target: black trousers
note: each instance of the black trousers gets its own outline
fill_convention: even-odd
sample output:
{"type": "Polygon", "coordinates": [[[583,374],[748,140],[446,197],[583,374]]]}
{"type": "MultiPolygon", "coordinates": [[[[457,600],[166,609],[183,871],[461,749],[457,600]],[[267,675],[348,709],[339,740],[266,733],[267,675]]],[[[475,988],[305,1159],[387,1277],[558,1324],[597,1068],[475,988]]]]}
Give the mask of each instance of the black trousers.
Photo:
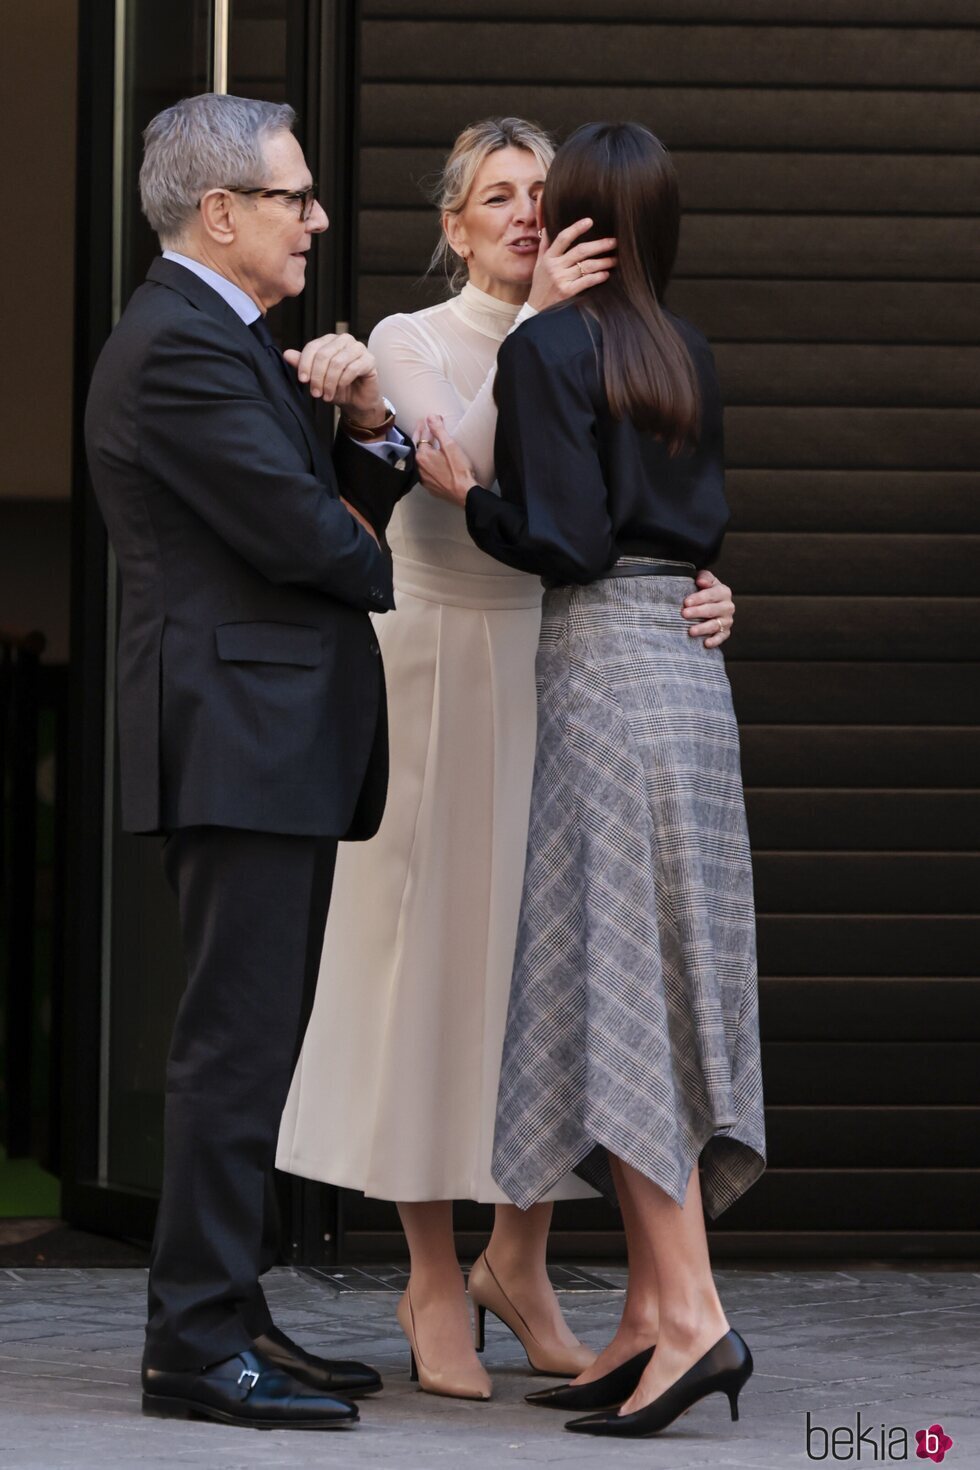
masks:
{"type": "Polygon", "coordinates": [[[198,1368],[238,1353],[271,1324],[258,1276],[274,1259],[275,1216],[273,1170],[279,1124],[315,991],[337,848],[336,840],[197,826],[173,832],[163,848],[164,871],[178,899],[187,984],[178,1012],[167,1066],[162,1192],[151,1258],[145,1363],[175,1370],[198,1368]]]}

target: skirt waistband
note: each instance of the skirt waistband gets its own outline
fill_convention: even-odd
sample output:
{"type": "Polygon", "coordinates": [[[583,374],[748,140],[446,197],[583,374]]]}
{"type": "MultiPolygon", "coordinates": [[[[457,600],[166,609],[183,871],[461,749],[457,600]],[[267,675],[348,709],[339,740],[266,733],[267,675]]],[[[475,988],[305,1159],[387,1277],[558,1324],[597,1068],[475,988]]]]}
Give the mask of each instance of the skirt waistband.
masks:
{"type": "MultiPolygon", "coordinates": [[[[616,578],[647,576],[694,578],[696,569],[693,563],[685,561],[627,556],[620,559],[594,581],[601,581],[616,578]]],[[[551,590],[570,584],[543,579],[546,590],[551,590]]]]}
{"type": "Polygon", "coordinates": [[[400,593],[434,603],[489,610],[515,610],[540,608],[542,592],[539,580],[529,574],[507,570],[500,573],[482,573],[461,571],[427,563],[417,562],[395,554],[393,558],[394,584],[396,595],[400,593]]]}
{"type": "Polygon", "coordinates": [[[694,577],[696,569],[693,563],[687,561],[636,557],[622,557],[604,574],[602,579],[638,576],[663,576],[694,577]]]}

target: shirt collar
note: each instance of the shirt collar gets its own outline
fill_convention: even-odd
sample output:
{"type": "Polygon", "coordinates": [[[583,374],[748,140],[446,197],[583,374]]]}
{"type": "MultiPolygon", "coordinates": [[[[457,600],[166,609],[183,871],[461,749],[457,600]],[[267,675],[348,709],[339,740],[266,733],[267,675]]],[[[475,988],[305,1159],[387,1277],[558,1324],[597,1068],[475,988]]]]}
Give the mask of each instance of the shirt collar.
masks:
{"type": "Polygon", "coordinates": [[[162,253],[163,257],[189,270],[217,292],[248,326],[262,315],[260,308],[244,291],[224,276],[198,261],[166,248],[162,253]]]}

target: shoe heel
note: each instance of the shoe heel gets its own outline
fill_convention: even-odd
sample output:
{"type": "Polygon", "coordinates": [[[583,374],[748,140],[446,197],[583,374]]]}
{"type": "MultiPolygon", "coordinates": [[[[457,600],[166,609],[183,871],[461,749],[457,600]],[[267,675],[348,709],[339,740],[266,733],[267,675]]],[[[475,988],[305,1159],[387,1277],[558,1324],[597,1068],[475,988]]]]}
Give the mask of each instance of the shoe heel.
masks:
{"type": "Polygon", "coordinates": [[[476,1351],[482,1353],[485,1349],[485,1335],[486,1307],[482,1305],[478,1305],[476,1318],[475,1341],[476,1351]]]}
{"type": "Polygon", "coordinates": [[[738,1397],[753,1372],[754,1365],[747,1346],[741,1342],[745,1352],[745,1360],[734,1376],[734,1381],[729,1379],[729,1386],[723,1387],[729,1402],[732,1422],[737,1422],[739,1418],[738,1405],[738,1397]]]}
{"type": "Polygon", "coordinates": [[[410,1379],[411,1382],[418,1382],[419,1380],[417,1363],[414,1351],[413,1349],[410,1354],[411,1358],[410,1379]]]}

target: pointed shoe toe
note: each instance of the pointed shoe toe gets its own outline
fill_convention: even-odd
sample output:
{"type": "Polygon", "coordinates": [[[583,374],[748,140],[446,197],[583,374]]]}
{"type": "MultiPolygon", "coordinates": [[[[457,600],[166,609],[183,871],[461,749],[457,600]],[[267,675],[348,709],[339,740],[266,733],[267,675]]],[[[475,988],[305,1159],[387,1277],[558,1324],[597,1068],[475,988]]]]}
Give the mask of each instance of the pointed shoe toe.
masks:
{"type": "Polygon", "coordinates": [[[608,1435],[616,1433],[615,1429],[610,1428],[610,1424],[620,1417],[614,1413],[605,1412],[592,1414],[584,1417],[568,1421],[564,1427],[568,1430],[575,1433],[608,1435]]]}
{"type": "Polygon", "coordinates": [[[535,1406],[584,1413],[618,1407],[634,1392],[654,1351],[654,1346],[644,1350],[599,1379],[579,1385],[569,1383],[540,1390],[525,1396],[525,1401],[535,1406]]]}
{"type": "Polygon", "coordinates": [[[566,1383],[534,1391],[525,1395],[525,1402],[534,1406],[566,1408],[570,1407],[563,1397],[572,1385],[566,1383]]]}

